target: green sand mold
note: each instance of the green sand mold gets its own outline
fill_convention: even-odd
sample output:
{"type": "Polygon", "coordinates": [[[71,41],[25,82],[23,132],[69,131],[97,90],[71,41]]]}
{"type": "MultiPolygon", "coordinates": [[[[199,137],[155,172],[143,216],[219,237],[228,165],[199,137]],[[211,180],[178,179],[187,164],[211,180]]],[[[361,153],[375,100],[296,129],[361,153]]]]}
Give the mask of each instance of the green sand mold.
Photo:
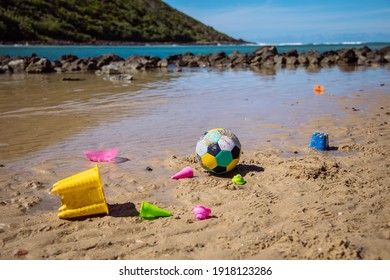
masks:
{"type": "Polygon", "coordinates": [[[232,179],[232,183],[233,182],[239,185],[244,185],[246,182],[243,177],[239,174],[235,175],[232,179]]]}

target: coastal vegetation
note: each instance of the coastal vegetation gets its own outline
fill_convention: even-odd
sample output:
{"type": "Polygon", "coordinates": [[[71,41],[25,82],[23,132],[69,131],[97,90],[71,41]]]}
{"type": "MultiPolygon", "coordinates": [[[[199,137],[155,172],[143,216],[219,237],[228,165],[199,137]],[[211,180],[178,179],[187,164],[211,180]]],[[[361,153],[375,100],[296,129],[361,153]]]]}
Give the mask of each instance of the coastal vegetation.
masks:
{"type": "Polygon", "coordinates": [[[99,44],[99,42],[107,42],[160,43],[164,42],[177,43],[237,43],[241,42],[202,23],[169,6],[161,0],[85,0],[0,0],[0,36],[2,43],[11,42],[32,42],[36,41],[48,43],[80,43],[99,44]]]}

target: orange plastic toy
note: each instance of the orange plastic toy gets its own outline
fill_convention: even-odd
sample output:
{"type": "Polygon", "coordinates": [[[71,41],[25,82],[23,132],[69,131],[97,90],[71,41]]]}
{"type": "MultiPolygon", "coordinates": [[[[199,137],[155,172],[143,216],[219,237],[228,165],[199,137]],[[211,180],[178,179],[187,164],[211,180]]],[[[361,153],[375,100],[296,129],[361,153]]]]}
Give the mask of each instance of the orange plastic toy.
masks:
{"type": "Polygon", "coordinates": [[[314,88],[314,93],[317,94],[324,94],[324,86],[319,85],[315,85],[314,88]]]}

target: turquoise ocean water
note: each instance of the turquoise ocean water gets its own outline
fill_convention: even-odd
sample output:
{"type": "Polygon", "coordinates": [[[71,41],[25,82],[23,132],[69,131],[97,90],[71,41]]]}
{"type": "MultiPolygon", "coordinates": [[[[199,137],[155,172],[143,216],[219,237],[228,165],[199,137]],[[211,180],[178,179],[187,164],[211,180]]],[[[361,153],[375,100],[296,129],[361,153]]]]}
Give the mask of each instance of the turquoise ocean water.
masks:
{"type": "MultiPolygon", "coordinates": [[[[29,56],[33,53],[41,57],[45,57],[51,60],[59,59],[61,55],[72,54],[82,58],[98,56],[104,54],[113,53],[123,58],[126,58],[132,55],[143,55],[156,56],[162,58],[175,54],[181,54],[187,52],[191,52],[196,55],[199,54],[208,54],[222,51],[229,54],[236,50],[242,53],[251,53],[263,45],[228,45],[208,46],[198,45],[200,46],[190,45],[186,46],[180,45],[156,45],[134,46],[53,46],[13,45],[0,45],[0,55],[10,55],[11,57],[20,56],[29,56]]],[[[365,43],[361,42],[347,42],[343,43],[302,44],[284,44],[276,45],[279,53],[282,53],[295,48],[299,52],[305,52],[312,49],[322,52],[347,48],[358,48],[367,46],[373,50],[382,48],[386,46],[390,45],[390,42],[365,43]]]]}

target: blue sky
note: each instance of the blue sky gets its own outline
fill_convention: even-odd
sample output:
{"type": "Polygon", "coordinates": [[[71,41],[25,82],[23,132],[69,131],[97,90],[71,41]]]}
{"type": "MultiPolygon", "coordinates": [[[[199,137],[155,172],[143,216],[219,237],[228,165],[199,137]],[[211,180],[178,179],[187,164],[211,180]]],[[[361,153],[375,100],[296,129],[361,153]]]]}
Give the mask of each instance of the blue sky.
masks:
{"type": "Polygon", "coordinates": [[[328,0],[320,1],[296,0],[292,1],[252,0],[162,0],[176,9],[212,27],[237,39],[241,38],[247,41],[259,43],[292,43],[297,42],[310,43],[333,42],[390,42],[390,0],[371,0],[367,1],[353,0],[328,0]]]}

